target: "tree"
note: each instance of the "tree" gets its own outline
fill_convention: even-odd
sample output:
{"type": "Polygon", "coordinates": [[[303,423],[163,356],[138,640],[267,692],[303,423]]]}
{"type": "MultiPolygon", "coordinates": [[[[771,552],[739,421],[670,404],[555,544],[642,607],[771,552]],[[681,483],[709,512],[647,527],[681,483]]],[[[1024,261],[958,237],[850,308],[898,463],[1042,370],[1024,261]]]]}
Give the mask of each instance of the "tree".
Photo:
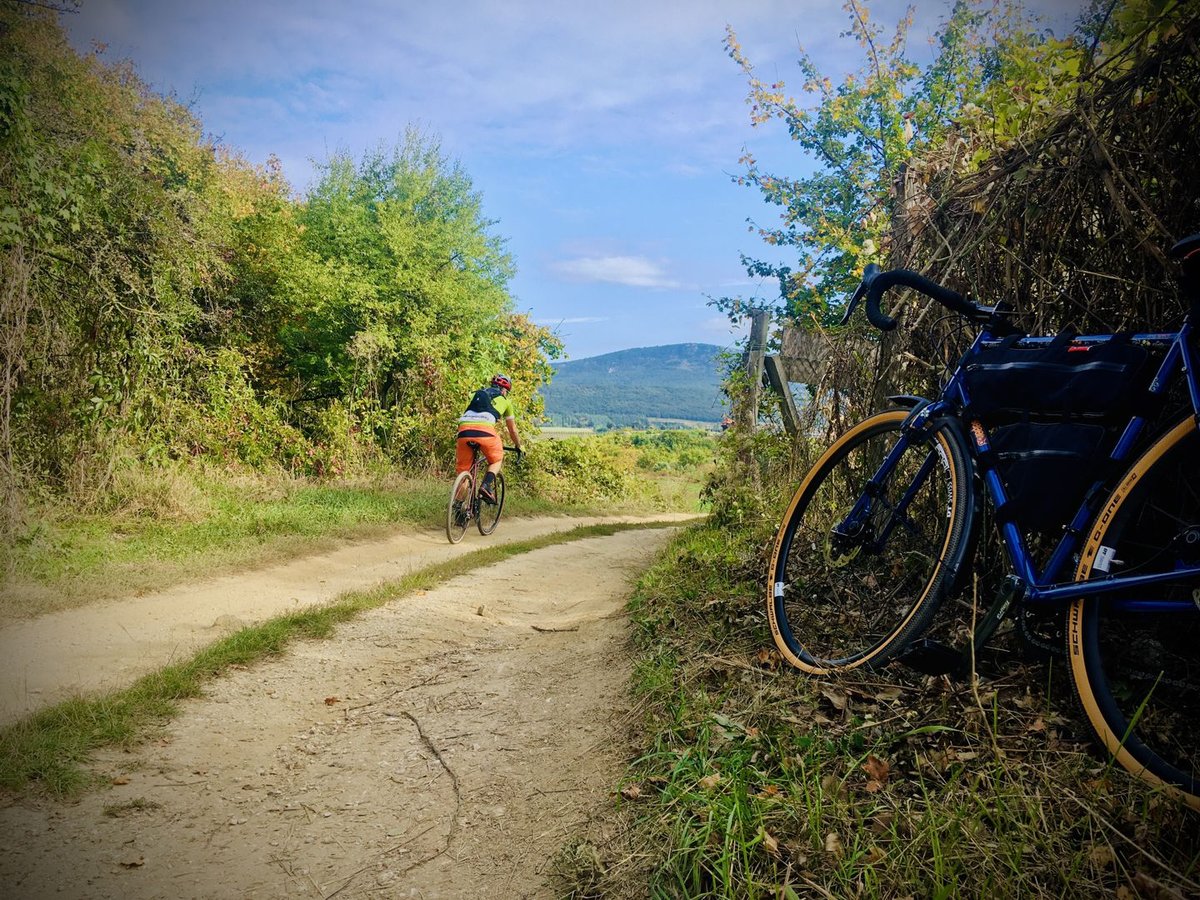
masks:
{"type": "MultiPolygon", "coordinates": [[[[758,189],[767,203],[780,210],[777,224],[756,226],[760,237],[770,246],[794,248],[796,265],[777,264],[742,256],[750,275],[777,279],[783,314],[802,321],[831,324],[842,298],[854,288],[866,263],[886,261],[893,248],[893,222],[905,199],[905,173],[911,161],[932,149],[943,147],[954,128],[989,109],[1006,133],[1029,124],[1012,116],[1038,110],[1039,82],[1053,82],[1052,70],[1073,46],[1038,32],[1015,4],[958,0],[936,35],[936,56],[923,70],[908,59],[906,45],[911,14],[900,21],[889,38],[871,19],[867,0],[846,0],[850,31],[863,53],[863,66],[835,85],[802,49],[799,61],[803,93],[799,99],[789,95],[783,82],[767,83],[759,79],[731,28],[726,35],[726,50],[748,79],[752,123],[761,126],[776,118],[785,124],[792,139],[816,163],[817,171],[808,177],[794,178],[763,172],[750,151],[741,158],[746,169],[736,182],[758,189]],[[1012,86],[1020,84],[1027,94],[1013,103],[1012,86]]],[[[715,305],[734,316],[744,305],[739,298],[720,298],[715,305]]]]}
{"type": "Polygon", "coordinates": [[[368,153],[358,165],[342,154],[325,162],[321,178],[300,213],[304,249],[312,258],[302,280],[290,279],[296,314],[280,331],[289,368],[300,376],[300,397],[315,400],[342,398],[392,455],[430,459],[445,453],[464,397],[495,371],[521,368],[531,379],[523,385],[518,377],[518,394],[534,405],[534,388],[550,374],[543,354],[556,354],[559,347],[546,331],[513,314],[508,283],[514,271],[512,259],[482,213],[482,201],[463,169],[445,158],[436,142],[410,130],[399,147],[368,153]]]}

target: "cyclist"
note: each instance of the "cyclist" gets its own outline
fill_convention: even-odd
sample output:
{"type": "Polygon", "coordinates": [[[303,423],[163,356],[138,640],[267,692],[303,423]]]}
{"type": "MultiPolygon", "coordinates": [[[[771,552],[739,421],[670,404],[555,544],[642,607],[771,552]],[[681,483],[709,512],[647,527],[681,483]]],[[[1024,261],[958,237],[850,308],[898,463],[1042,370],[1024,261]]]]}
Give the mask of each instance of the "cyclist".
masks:
{"type": "Polygon", "coordinates": [[[512,381],[505,375],[497,373],[491,380],[490,385],[475,392],[466,411],[460,416],[456,447],[456,473],[470,469],[475,455],[468,442],[477,443],[489,465],[480,488],[481,495],[486,502],[495,503],[494,485],[496,474],[500,472],[504,455],[504,447],[496,429],[502,417],[517,453],[521,453],[521,445],[516,429],[513,404],[507,397],[512,381]]]}

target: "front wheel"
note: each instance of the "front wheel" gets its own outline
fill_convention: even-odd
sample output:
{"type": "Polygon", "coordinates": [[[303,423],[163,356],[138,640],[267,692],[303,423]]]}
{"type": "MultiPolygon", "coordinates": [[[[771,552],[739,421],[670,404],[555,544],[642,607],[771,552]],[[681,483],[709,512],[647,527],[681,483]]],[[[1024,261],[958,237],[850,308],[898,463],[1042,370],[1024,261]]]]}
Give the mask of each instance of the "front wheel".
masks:
{"type": "Polygon", "coordinates": [[[483,535],[490,535],[495,529],[499,521],[505,498],[505,488],[504,479],[502,473],[496,473],[493,489],[496,500],[494,504],[488,502],[481,497],[479,504],[479,515],[477,519],[477,525],[479,532],[483,535]]]}
{"type": "MultiPolygon", "coordinates": [[[[1194,808],[1200,806],[1200,581],[1195,577],[1081,599],[1070,606],[1066,638],[1076,694],[1100,742],[1123,767],[1144,780],[1178,795],[1194,808]]],[[[1114,490],[1093,524],[1076,572],[1076,581],[1118,576],[1131,577],[1200,567],[1200,433],[1190,415],[1153,444],[1133,465],[1114,490]]]]}
{"type": "Polygon", "coordinates": [[[965,534],[974,507],[969,464],[960,440],[945,426],[911,440],[900,432],[908,410],[889,410],[868,418],[840,437],[810,469],[791,501],[778,532],[770,565],[767,602],[768,619],[776,646],[789,663],[811,674],[883,664],[902,650],[928,626],[950,584],[966,543],[965,534]]]}
{"type": "Polygon", "coordinates": [[[460,473],[456,476],[450,491],[447,513],[446,529],[447,537],[451,543],[458,543],[464,535],[471,517],[472,500],[474,493],[474,482],[472,472],[468,470],[460,473]]]}

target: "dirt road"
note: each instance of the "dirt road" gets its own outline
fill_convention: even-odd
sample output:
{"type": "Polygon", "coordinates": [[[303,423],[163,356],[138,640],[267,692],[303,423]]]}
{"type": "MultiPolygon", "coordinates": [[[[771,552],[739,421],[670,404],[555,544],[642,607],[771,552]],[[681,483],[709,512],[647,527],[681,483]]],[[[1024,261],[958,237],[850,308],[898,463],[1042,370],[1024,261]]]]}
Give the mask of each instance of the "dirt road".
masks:
{"type": "Polygon", "coordinates": [[[590,814],[608,802],[624,761],[622,722],[629,673],[623,605],[632,578],[649,564],[670,536],[666,528],[587,539],[527,553],[368,613],[339,629],[334,638],[297,645],[284,656],[215,681],[203,699],[189,702],[161,739],[130,753],[106,752],[97,765],[113,785],[70,804],[25,801],[0,808],[0,895],[15,897],[551,897],[554,858],[567,843],[604,841],[590,814]]]}
{"type": "MultiPolygon", "coordinates": [[[[486,546],[520,540],[595,523],[633,521],[633,517],[587,518],[544,517],[505,520],[497,533],[485,540],[472,531],[460,545],[450,545],[439,530],[401,530],[383,540],[351,543],[333,551],[298,559],[250,572],[222,576],[158,592],[55,613],[26,621],[0,622],[0,726],[43,707],[81,693],[126,686],[139,676],[182,658],[227,633],[279,614],[331,599],[346,590],[367,587],[486,546]]],[[[682,515],[663,514],[652,518],[669,521],[688,518],[682,515]]]]}

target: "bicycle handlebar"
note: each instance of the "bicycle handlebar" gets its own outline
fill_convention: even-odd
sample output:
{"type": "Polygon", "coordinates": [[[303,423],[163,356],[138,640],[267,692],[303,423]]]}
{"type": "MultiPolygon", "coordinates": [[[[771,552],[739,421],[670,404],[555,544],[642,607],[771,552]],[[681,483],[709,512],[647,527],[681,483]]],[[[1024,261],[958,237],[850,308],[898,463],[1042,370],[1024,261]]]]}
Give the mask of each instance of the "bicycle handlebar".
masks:
{"type": "Polygon", "coordinates": [[[869,264],[864,271],[864,278],[848,303],[840,324],[847,324],[860,299],[866,296],[866,315],[871,324],[882,331],[891,331],[897,326],[897,320],[883,313],[881,309],[881,299],[884,292],[893,286],[905,286],[917,291],[938,302],[951,311],[958,313],[973,321],[988,321],[994,310],[977,305],[960,294],[933,281],[914,271],[902,269],[883,271],[875,264],[869,264]]]}

